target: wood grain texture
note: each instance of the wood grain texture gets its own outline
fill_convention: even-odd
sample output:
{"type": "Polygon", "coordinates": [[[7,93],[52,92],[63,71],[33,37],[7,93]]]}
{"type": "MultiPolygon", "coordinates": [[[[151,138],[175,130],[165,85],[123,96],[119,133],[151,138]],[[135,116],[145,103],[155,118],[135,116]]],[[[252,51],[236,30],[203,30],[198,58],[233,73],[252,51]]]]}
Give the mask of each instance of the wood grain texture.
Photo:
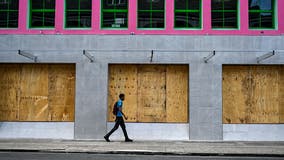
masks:
{"type": "Polygon", "coordinates": [[[10,89],[0,90],[0,97],[10,97],[8,98],[0,98],[0,115],[4,115],[0,117],[0,121],[74,121],[75,95],[75,65],[69,64],[61,64],[56,65],[54,64],[0,64],[0,74],[3,75],[0,79],[0,88],[8,88],[10,89]]]}
{"type": "Polygon", "coordinates": [[[124,102],[124,107],[123,111],[127,114],[129,119],[127,122],[147,122],[174,123],[184,123],[188,122],[188,70],[189,72],[188,65],[116,65],[109,65],[109,70],[108,115],[108,121],[114,121],[115,118],[112,114],[112,109],[113,105],[118,99],[118,95],[125,92],[126,98],[124,102]]]}
{"type": "Polygon", "coordinates": [[[280,77],[283,77],[283,66],[223,66],[223,123],[230,124],[230,123],[243,124],[264,124],[271,123],[275,124],[282,123],[281,120],[283,115],[282,111],[284,107],[283,104],[283,82],[280,77]]]}

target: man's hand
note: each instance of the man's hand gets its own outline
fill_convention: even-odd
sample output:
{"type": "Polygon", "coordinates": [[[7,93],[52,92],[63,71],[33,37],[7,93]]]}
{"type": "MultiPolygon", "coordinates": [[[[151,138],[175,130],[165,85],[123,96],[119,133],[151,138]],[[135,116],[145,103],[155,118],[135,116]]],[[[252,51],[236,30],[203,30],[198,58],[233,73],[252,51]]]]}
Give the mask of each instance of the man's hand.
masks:
{"type": "Polygon", "coordinates": [[[125,121],[126,120],[129,118],[127,116],[123,116],[125,117],[125,121]]]}

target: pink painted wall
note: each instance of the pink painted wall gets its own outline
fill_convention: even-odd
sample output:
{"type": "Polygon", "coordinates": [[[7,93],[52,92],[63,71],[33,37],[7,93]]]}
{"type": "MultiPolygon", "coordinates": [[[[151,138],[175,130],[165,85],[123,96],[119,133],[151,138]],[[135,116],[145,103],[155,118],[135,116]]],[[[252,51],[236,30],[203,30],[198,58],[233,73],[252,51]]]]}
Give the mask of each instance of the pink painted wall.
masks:
{"type": "Polygon", "coordinates": [[[54,29],[28,29],[28,0],[19,0],[19,25],[17,29],[0,29],[0,34],[123,34],[127,35],[132,33],[137,34],[169,35],[280,35],[284,34],[284,10],[279,8],[278,6],[284,6],[284,0],[277,0],[277,13],[278,25],[276,29],[270,30],[250,30],[248,22],[248,0],[239,0],[240,6],[240,28],[236,30],[213,30],[211,27],[211,0],[202,0],[202,4],[203,8],[202,12],[202,28],[199,30],[182,30],[174,29],[174,0],[166,0],[166,16],[165,29],[161,30],[141,30],[137,29],[137,0],[129,0],[129,20],[128,29],[120,30],[100,29],[100,0],[93,0],[92,11],[92,27],[89,29],[71,29],[64,29],[64,0],[56,0],[56,8],[55,25],[54,29]]]}

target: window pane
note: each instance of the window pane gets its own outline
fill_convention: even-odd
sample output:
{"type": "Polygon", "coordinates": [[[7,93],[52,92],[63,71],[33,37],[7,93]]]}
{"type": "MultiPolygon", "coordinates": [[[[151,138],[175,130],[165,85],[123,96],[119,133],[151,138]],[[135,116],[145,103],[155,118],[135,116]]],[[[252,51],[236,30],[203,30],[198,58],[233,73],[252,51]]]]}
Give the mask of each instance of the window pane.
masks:
{"type": "Polygon", "coordinates": [[[272,10],[273,6],[272,0],[249,0],[249,9],[258,10],[272,10]]]}
{"type": "Polygon", "coordinates": [[[2,0],[0,0],[0,10],[3,10],[1,11],[6,10],[8,9],[8,4],[9,2],[8,1],[6,2],[2,0]]]}
{"type": "Polygon", "coordinates": [[[85,12],[81,12],[80,17],[80,27],[91,27],[91,11],[83,11],[85,12]]]}
{"type": "Polygon", "coordinates": [[[113,13],[111,13],[105,12],[107,13],[103,13],[103,27],[112,27],[112,24],[114,24],[114,21],[115,17],[113,13]]]}
{"type": "Polygon", "coordinates": [[[55,9],[55,0],[45,0],[45,5],[44,9],[55,9]]]}
{"type": "Polygon", "coordinates": [[[17,28],[18,26],[18,12],[9,12],[9,18],[8,27],[11,28],[17,28]]]}
{"type": "Polygon", "coordinates": [[[41,12],[33,12],[31,17],[32,21],[31,23],[33,24],[30,24],[34,27],[39,27],[43,26],[43,13],[41,12]]]}
{"type": "Polygon", "coordinates": [[[9,0],[10,2],[9,3],[10,5],[9,6],[11,10],[18,10],[19,8],[19,0],[9,0]]]}
{"type": "Polygon", "coordinates": [[[249,24],[250,28],[273,28],[274,26],[274,13],[273,2],[275,1],[269,0],[249,0],[249,24]]]}
{"type": "Polygon", "coordinates": [[[236,14],[238,13],[232,12],[227,12],[229,13],[224,13],[224,28],[236,28],[238,27],[237,20],[237,16],[236,14]]]}
{"type": "Polygon", "coordinates": [[[272,28],[273,26],[272,13],[261,13],[261,27],[268,28],[272,28]]]}
{"type": "Polygon", "coordinates": [[[80,9],[81,9],[84,10],[82,9],[87,10],[91,10],[92,8],[92,0],[80,0],[80,9]]]}
{"type": "Polygon", "coordinates": [[[164,0],[152,0],[152,9],[155,10],[164,10],[164,5],[165,7],[164,3],[164,0]]]}
{"type": "Polygon", "coordinates": [[[222,13],[218,12],[213,12],[212,15],[212,27],[215,28],[222,28],[223,26],[223,17],[222,13]]]}
{"type": "Polygon", "coordinates": [[[184,10],[186,9],[186,5],[184,4],[188,3],[186,1],[188,0],[175,0],[175,9],[179,9],[184,10]]]}
{"type": "Polygon", "coordinates": [[[152,13],[152,28],[164,28],[164,13],[162,12],[156,12],[152,13]]]}
{"type": "Polygon", "coordinates": [[[236,0],[224,0],[224,9],[227,10],[237,10],[238,6],[238,1],[236,0]]]}
{"type": "Polygon", "coordinates": [[[78,21],[79,17],[78,12],[71,12],[71,11],[67,13],[66,16],[66,27],[70,27],[70,28],[74,27],[78,27],[79,25],[78,26],[79,22],[79,19],[78,21]]]}
{"type": "Polygon", "coordinates": [[[200,8],[200,0],[187,0],[189,1],[188,4],[188,9],[193,10],[199,10],[200,8]]]}
{"type": "Polygon", "coordinates": [[[30,2],[32,6],[32,9],[43,9],[43,1],[41,0],[31,0],[31,2],[30,2]]]}
{"type": "Polygon", "coordinates": [[[184,28],[188,26],[187,23],[188,25],[187,18],[187,14],[183,12],[184,13],[176,13],[175,16],[175,27],[180,28],[184,28]]]}
{"type": "Polygon", "coordinates": [[[151,8],[151,1],[149,0],[138,0],[138,10],[150,10],[151,8]]]}
{"type": "Polygon", "coordinates": [[[79,9],[79,5],[78,0],[66,0],[66,8],[67,10],[72,9],[79,9]]]}
{"type": "Polygon", "coordinates": [[[211,9],[214,10],[223,10],[223,0],[212,0],[211,5],[211,9]]]}
{"type": "Polygon", "coordinates": [[[198,13],[189,13],[188,16],[188,27],[194,27],[195,28],[200,27],[200,14],[198,13]]]}
{"type": "Polygon", "coordinates": [[[249,13],[249,25],[251,28],[260,27],[260,14],[258,13],[249,13]]]}
{"type": "Polygon", "coordinates": [[[5,12],[0,11],[0,27],[2,28],[6,28],[7,26],[7,12],[3,11],[5,12]]]}
{"type": "Polygon", "coordinates": [[[139,12],[138,17],[138,27],[141,28],[151,28],[151,13],[149,12],[139,12]]]}
{"type": "Polygon", "coordinates": [[[44,26],[51,27],[55,26],[54,25],[55,14],[52,12],[49,13],[49,12],[45,13],[44,14],[44,26]]]}

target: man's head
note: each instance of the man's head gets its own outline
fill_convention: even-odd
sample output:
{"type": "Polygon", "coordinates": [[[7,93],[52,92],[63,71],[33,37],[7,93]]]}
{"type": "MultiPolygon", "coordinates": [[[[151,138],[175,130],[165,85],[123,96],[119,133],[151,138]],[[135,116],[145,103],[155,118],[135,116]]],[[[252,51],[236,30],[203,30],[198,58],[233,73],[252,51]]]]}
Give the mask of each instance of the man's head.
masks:
{"type": "Polygon", "coordinates": [[[125,94],[121,93],[119,96],[119,97],[123,102],[125,98],[125,94]]]}

